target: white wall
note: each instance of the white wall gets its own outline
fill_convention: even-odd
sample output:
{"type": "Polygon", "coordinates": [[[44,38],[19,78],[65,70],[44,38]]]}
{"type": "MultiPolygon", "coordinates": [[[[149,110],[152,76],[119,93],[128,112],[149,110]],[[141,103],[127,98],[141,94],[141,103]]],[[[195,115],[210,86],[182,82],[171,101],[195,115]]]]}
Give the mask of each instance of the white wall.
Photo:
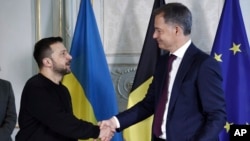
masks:
{"type": "Polygon", "coordinates": [[[15,0],[1,0],[0,5],[0,63],[1,69],[0,73],[0,77],[7,80],[11,81],[13,86],[15,95],[16,97],[17,109],[19,109],[19,105],[20,95],[24,85],[25,81],[31,76],[32,70],[32,48],[34,41],[34,24],[32,20],[32,0],[21,0],[23,1],[15,0]]]}
{"type": "Polygon", "coordinates": [[[250,4],[250,0],[240,0],[241,8],[243,16],[245,26],[247,33],[248,39],[249,45],[250,43],[250,7],[249,9],[250,4]]]}
{"type": "Polygon", "coordinates": [[[0,78],[9,80],[12,84],[14,90],[16,101],[16,105],[18,112],[19,110],[21,92],[23,88],[25,82],[32,74],[32,55],[31,57],[33,47],[34,39],[34,26],[33,17],[34,17],[32,9],[33,4],[31,0],[1,0],[0,3],[0,65],[1,69],[0,74],[0,78]]]}
{"type": "MultiPolygon", "coordinates": [[[[20,98],[23,87],[27,79],[33,75],[36,64],[34,64],[32,54],[35,41],[35,0],[0,0],[0,65],[1,69],[0,74],[0,78],[10,80],[13,86],[16,99],[17,112],[19,112],[20,102],[20,98]]],[[[119,54],[126,53],[132,53],[139,54],[142,46],[148,22],[148,17],[151,11],[153,0],[137,0],[123,1],[124,4],[120,5],[121,1],[107,0],[100,0],[100,2],[94,0],[94,5],[95,11],[98,16],[98,22],[104,44],[105,51],[109,54],[115,54],[117,49],[119,54]],[[118,33],[114,32],[119,38],[114,37],[111,41],[110,39],[110,35],[113,24],[106,20],[112,19],[112,12],[123,21],[121,24],[125,30],[122,31],[130,31],[130,33],[122,32],[118,33]],[[128,20],[135,20],[137,28],[134,28],[133,31],[126,29],[136,25],[131,21],[124,21],[125,17],[128,20]],[[124,16],[119,17],[118,12],[125,12],[121,10],[127,10],[128,13],[120,14],[124,16]],[[139,8],[137,4],[141,4],[145,9],[136,9],[139,8]],[[134,19],[130,17],[129,12],[133,12],[134,19]],[[120,7],[120,10],[115,7],[118,3],[120,7]],[[113,47],[118,47],[115,51],[113,47]],[[105,11],[110,13],[102,13],[105,11]],[[119,41],[124,43],[121,45],[119,41]],[[135,4],[134,6],[128,4],[135,4]],[[110,23],[111,27],[108,27],[110,23]],[[129,46],[130,48],[124,48],[129,46]],[[131,48],[136,46],[136,48],[131,48]]],[[[213,41],[217,26],[221,10],[224,0],[202,0],[204,1],[196,0],[177,0],[186,3],[195,10],[203,10],[207,14],[211,12],[215,17],[214,21],[208,20],[207,24],[213,24],[214,28],[203,28],[201,23],[196,23],[199,21],[195,21],[194,26],[198,26],[197,29],[201,31],[203,37],[209,37],[208,41],[204,40],[200,40],[199,36],[194,36],[194,40],[199,44],[197,45],[205,46],[204,50],[209,51],[213,41]],[[199,1],[199,3],[205,2],[199,7],[193,7],[191,6],[199,1]],[[210,8],[216,6],[218,6],[212,9],[217,10],[212,12],[210,8]],[[209,9],[205,8],[210,7],[209,9]]],[[[42,25],[43,29],[42,32],[43,36],[50,36],[52,27],[51,22],[48,18],[51,15],[47,12],[52,9],[50,0],[45,1],[43,0],[44,4],[48,4],[47,8],[43,14],[44,18],[42,25]]],[[[249,41],[250,41],[250,8],[249,10],[250,0],[240,0],[241,6],[249,41]]],[[[205,16],[194,12],[194,19],[199,18],[195,16],[205,16]]],[[[194,28],[194,32],[197,32],[194,28]]],[[[134,60],[136,63],[138,60],[134,60]]],[[[112,60],[108,62],[112,62],[112,60]]]]}

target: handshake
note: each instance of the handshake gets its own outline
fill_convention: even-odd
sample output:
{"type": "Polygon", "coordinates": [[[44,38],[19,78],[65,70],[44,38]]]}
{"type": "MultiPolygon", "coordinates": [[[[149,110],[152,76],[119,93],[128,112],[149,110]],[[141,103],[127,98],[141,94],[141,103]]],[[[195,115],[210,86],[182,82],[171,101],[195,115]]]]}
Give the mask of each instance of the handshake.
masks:
{"type": "MultiPolygon", "coordinates": [[[[112,118],[98,122],[99,128],[100,126],[100,132],[98,138],[102,141],[110,141],[114,135],[116,131],[116,128],[118,128],[117,125],[116,121],[114,117],[112,117],[112,118]]],[[[93,140],[96,141],[98,140],[93,140]]]]}

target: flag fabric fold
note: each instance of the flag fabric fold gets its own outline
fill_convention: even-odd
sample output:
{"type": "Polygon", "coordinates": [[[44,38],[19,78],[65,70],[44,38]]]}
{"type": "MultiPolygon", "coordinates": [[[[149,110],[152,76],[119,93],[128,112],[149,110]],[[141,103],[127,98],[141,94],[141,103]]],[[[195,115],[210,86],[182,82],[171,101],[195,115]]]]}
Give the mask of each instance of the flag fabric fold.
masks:
{"type": "MultiPolygon", "coordinates": [[[[76,24],[70,52],[73,58],[71,63],[71,67],[72,73],[64,77],[63,83],[69,90],[71,95],[74,114],[80,119],[86,120],[95,124],[99,121],[107,119],[118,113],[118,108],[115,91],[113,85],[111,77],[107,63],[106,58],[100,37],[94,14],[90,0],[81,0],[80,6],[76,24]]],[[[123,141],[121,133],[116,133],[112,140],[113,141],[123,141]]]]}
{"type": "Polygon", "coordinates": [[[221,141],[229,141],[229,135],[230,125],[235,124],[241,124],[243,125],[250,124],[250,95],[249,91],[250,83],[250,49],[248,40],[241,12],[239,0],[225,0],[224,6],[222,12],[215,39],[211,53],[211,54],[220,64],[222,69],[223,81],[223,87],[225,95],[227,116],[227,122],[223,130],[220,135],[221,141]]]}
{"type": "MultiPolygon", "coordinates": [[[[148,27],[141,54],[134,80],[131,90],[131,92],[129,96],[127,109],[131,107],[144,98],[145,95],[149,86],[152,81],[152,77],[156,66],[156,64],[161,52],[155,39],[153,39],[154,27],[154,18],[153,11],[166,3],[165,2],[164,0],[155,0],[154,3],[152,10],[151,16],[149,22],[148,27]]],[[[123,133],[124,139],[127,141],[151,141],[151,139],[152,115],[151,117],[124,130],[123,133]]]]}

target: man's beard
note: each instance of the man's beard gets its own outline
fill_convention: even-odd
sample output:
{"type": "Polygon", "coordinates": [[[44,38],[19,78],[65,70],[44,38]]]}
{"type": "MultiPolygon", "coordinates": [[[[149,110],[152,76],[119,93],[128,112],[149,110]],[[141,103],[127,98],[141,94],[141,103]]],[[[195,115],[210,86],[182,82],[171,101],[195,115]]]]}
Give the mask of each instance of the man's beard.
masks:
{"type": "Polygon", "coordinates": [[[54,62],[52,58],[53,68],[53,70],[54,72],[63,76],[67,74],[71,73],[71,72],[70,68],[65,68],[67,67],[63,68],[58,66],[55,62],[55,60],[54,62]]]}
{"type": "Polygon", "coordinates": [[[71,71],[70,69],[63,68],[59,68],[55,67],[53,70],[54,72],[63,76],[72,72],[71,71]]]}

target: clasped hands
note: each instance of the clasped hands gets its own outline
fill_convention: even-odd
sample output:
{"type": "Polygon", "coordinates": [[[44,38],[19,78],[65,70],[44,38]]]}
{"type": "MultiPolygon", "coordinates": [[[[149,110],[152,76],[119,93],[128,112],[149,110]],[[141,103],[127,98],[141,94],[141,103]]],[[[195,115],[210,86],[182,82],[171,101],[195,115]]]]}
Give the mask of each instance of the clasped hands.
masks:
{"type": "Polygon", "coordinates": [[[105,120],[98,122],[98,124],[100,128],[100,133],[98,137],[101,141],[110,141],[114,135],[116,131],[117,126],[116,123],[115,119],[113,118],[109,118],[111,119],[105,120]]]}

